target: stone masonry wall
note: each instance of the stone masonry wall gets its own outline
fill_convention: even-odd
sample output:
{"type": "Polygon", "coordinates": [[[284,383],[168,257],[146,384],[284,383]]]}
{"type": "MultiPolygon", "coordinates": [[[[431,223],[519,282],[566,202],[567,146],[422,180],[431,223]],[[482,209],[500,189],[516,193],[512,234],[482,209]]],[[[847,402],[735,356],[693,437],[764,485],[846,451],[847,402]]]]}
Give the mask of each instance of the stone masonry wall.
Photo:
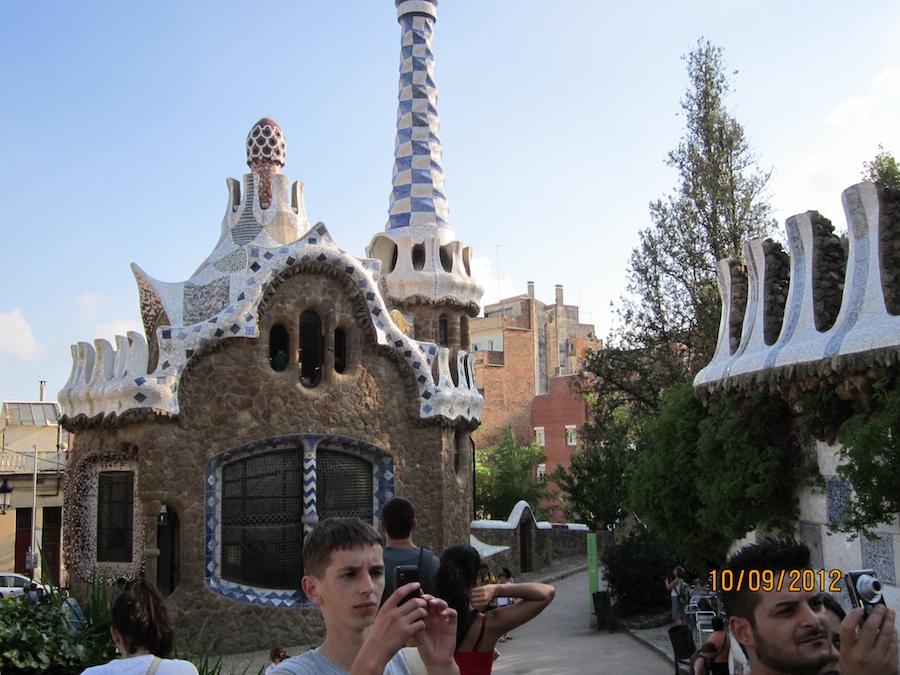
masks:
{"type": "Polygon", "coordinates": [[[184,375],[180,391],[181,415],[176,419],[160,418],[112,427],[92,427],[78,431],[72,453],[73,472],[85,458],[98,453],[115,454],[136,447],[137,466],[135,508],[143,511],[146,526],[147,576],[155,580],[156,516],[162,503],[179,517],[181,554],[180,583],[169,599],[181,646],[198,644],[225,652],[267,648],[272,639],[284,643],[315,642],[323,637],[318,609],[263,606],[234,600],[211,591],[205,582],[205,471],[211,458],[227,450],[257,440],[290,434],[323,433],[360,439],[388,450],[395,459],[395,492],[411,498],[419,508],[418,542],[440,552],[447,544],[467,539],[471,507],[471,460],[461,461],[459,473],[453,472],[455,430],[423,424],[417,415],[418,401],[407,381],[412,378],[407,366],[389,357],[385,349],[375,345],[370,326],[358,319],[356,301],[328,276],[302,273],[286,278],[267,301],[260,323],[260,339],[227,341],[215,350],[196,357],[184,375]],[[281,321],[291,332],[293,345],[301,311],[314,308],[321,315],[327,336],[338,324],[347,330],[348,365],[345,373],[328,373],[316,389],[301,386],[295,352],[284,372],[274,371],[269,362],[268,337],[271,324],[281,321]]]}

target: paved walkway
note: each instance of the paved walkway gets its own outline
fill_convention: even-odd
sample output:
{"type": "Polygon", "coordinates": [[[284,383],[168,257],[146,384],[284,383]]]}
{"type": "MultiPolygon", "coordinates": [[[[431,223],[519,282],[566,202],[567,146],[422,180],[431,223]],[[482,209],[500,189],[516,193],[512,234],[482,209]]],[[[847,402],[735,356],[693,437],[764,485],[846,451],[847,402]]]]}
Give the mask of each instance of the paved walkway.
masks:
{"type": "MultiPolygon", "coordinates": [[[[598,631],[596,621],[591,615],[587,570],[583,557],[562,560],[538,573],[523,574],[515,581],[542,581],[555,584],[557,593],[554,602],[536,619],[513,632],[513,640],[497,645],[501,655],[494,665],[493,672],[499,675],[533,674],[538,675],[588,675],[608,673],[618,675],[670,675],[674,669],[666,627],[638,630],[598,631]]],[[[268,664],[268,654],[263,652],[224,656],[221,675],[258,675],[268,664]]],[[[296,655],[306,650],[305,646],[286,647],[289,655],[296,655]]]]}

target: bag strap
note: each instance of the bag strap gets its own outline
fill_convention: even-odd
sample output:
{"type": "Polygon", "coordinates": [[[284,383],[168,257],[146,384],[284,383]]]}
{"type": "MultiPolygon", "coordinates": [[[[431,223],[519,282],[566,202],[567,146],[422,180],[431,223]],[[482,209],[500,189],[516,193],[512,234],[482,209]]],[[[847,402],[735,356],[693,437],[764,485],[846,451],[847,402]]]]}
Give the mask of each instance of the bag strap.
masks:
{"type": "Polygon", "coordinates": [[[162,660],[160,657],[154,655],[153,660],[147,670],[146,675],[155,675],[156,672],[162,660]]]}

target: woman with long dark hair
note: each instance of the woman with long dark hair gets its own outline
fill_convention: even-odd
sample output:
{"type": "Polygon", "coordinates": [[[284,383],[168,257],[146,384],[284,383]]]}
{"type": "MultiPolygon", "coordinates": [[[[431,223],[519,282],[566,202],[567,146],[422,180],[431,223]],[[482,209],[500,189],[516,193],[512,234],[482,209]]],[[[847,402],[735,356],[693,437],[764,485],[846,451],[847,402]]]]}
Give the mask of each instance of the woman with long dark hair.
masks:
{"type": "Polygon", "coordinates": [[[168,616],[163,596],[153,584],[143,578],[129,583],[116,600],[112,609],[110,632],[120,654],[120,658],[99,666],[89,667],[81,675],[198,675],[195,666],[187,661],[167,658],[172,651],[174,635],[168,616]]]}
{"type": "Polygon", "coordinates": [[[531,620],[547,607],[555,595],[555,587],[545,584],[535,583],[478,585],[478,578],[481,561],[477,550],[468,545],[455,545],[446,549],[441,557],[441,564],[434,581],[435,595],[445,600],[458,613],[456,650],[455,659],[462,675],[489,675],[492,668],[495,645],[503,635],[531,620]],[[484,610],[494,599],[499,597],[516,598],[519,602],[502,606],[490,611],[484,610]]]}

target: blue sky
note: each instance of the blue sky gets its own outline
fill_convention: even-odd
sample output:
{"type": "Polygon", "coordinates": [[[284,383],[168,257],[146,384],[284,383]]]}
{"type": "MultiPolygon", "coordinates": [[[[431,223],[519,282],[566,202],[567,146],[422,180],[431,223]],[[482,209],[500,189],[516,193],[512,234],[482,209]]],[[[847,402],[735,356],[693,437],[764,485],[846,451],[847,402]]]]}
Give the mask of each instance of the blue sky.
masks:
{"type": "MultiPolygon", "coordinates": [[[[341,247],[359,256],[386,223],[393,157],[400,32],[390,0],[258,2],[86,2],[4,3],[0,6],[0,130],[3,134],[0,191],[4,258],[0,275],[0,400],[37,400],[39,380],[46,380],[50,399],[67,382],[71,365],[69,345],[140,328],[137,289],[128,264],[134,261],[157,280],[187,280],[216,244],[227,198],[225,179],[245,174],[244,139],[256,120],[266,115],[278,121],[288,141],[286,175],[303,181],[310,222],[324,221],[341,247]]],[[[533,280],[538,298],[552,303],[555,283],[564,285],[566,303],[577,304],[603,337],[612,326],[609,305],[625,292],[625,269],[639,230],[650,226],[648,203],[673,191],[677,177],[664,161],[685,131],[679,101],[689,83],[681,58],[703,36],[724,49],[733,91],[727,105],[744,127],[763,167],[774,169],[770,196],[779,220],[815,208],[845,230],[840,193],[859,180],[863,161],[874,157],[879,143],[900,156],[900,58],[896,40],[900,2],[875,0],[850,8],[845,1],[667,2],[622,3],[531,0],[442,0],[434,40],[446,183],[452,223],[459,239],[473,248],[486,302],[524,291],[533,280]]]]}

